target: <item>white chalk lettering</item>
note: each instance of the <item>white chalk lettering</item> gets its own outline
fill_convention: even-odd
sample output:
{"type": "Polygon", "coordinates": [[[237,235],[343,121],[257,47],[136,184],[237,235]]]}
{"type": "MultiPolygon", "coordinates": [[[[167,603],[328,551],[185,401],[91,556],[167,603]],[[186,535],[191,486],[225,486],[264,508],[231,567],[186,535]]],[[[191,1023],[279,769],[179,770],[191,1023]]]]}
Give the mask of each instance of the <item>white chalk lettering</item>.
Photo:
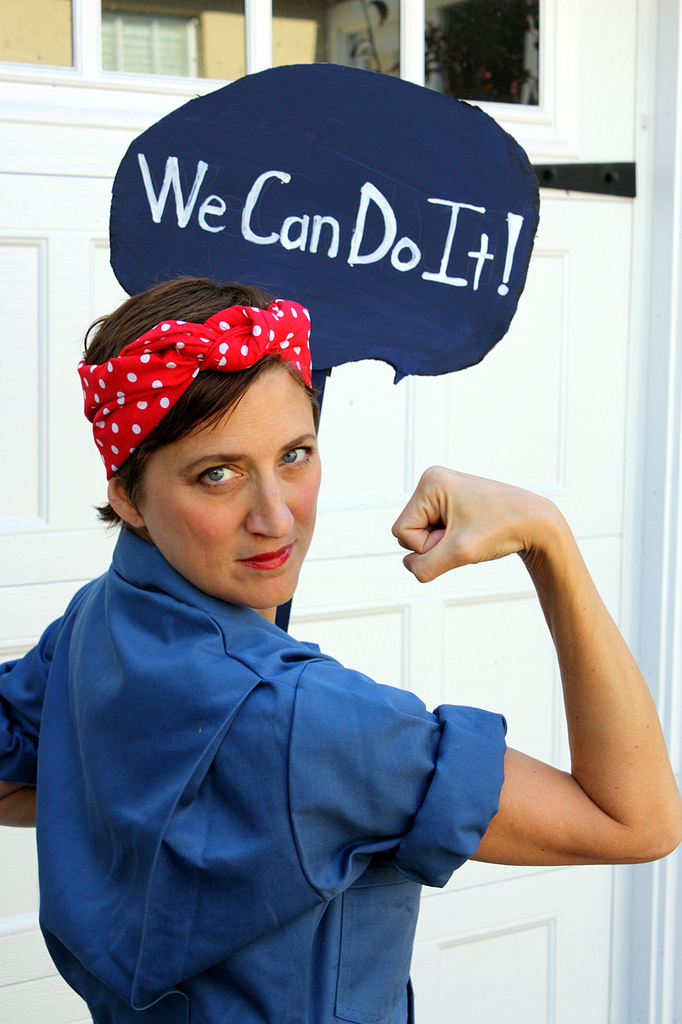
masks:
{"type": "Polygon", "coordinates": [[[524,217],[510,212],[507,214],[508,234],[508,242],[505,263],[502,280],[503,283],[498,286],[498,293],[502,296],[508,294],[508,283],[511,272],[515,250],[518,240],[524,217]]]}
{"type": "Polygon", "coordinates": [[[199,210],[198,217],[199,226],[204,230],[212,233],[216,233],[224,230],[225,225],[211,225],[206,222],[206,215],[217,216],[222,216],[226,210],[226,205],[223,199],[216,195],[210,195],[202,204],[199,210]]]}
{"type": "MultiPolygon", "coordinates": [[[[315,213],[291,214],[278,213],[277,200],[282,195],[277,189],[269,193],[268,214],[261,210],[261,200],[272,178],[286,185],[293,180],[290,172],[272,169],[259,174],[248,191],[241,215],[241,233],[244,240],[257,245],[281,244],[283,249],[325,253],[329,259],[336,259],[340,250],[343,219],[315,213]],[[274,229],[262,234],[261,221],[274,229]]],[[[406,273],[423,265],[423,254],[419,245],[407,235],[399,236],[398,220],[402,215],[402,201],[397,211],[378,187],[368,180],[361,187],[354,225],[349,244],[347,262],[349,266],[376,264],[388,258],[393,272],[406,273]]],[[[497,249],[490,251],[491,226],[483,218],[487,208],[453,200],[431,197],[426,200],[429,204],[449,208],[449,222],[437,272],[423,270],[420,277],[426,281],[478,291],[487,263],[497,258],[497,249]],[[465,253],[473,262],[473,280],[449,274],[450,260],[455,266],[465,263],[465,253]],[[472,236],[481,238],[467,254],[472,236]]],[[[228,201],[216,193],[198,199],[210,164],[198,159],[187,199],[182,186],[189,187],[190,176],[181,169],[177,156],[166,157],[163,181],[157,194],[145,153],[138,153],[137,158],[152,220],[157,224],[161,223],[172,188],[178,227],[186,228],[195,212],[198,228],[212,234],[222,233],[229,224],[227,218],[232,217],[233,197],[228,201]]],[[[515,255],[524,222],[523,215],[507,212],[507,245],[501,283],[497,284],[496,291],[501,296],[508,295],[515,255]]],[[[308,179],[299,177],[297,186],[283,193],[290,203],[295,195],[299,205],[310,210],[311,200],[301,194],[301,187],[308,179]]],[[[417,216],[424,238],[434,239],[434,229],[424,223],[424,216],[417,216]]],[[[496,221],[501,214],[491,210],[495,233],[500,234],[496,221]]],[[[491,284],[489,270],[485,279],[491,284]]],[[[443,216],[433,213],[438,220],[443,216]]]]}
{"type": "Polygon", "coordinates": [[[405,236],[395,245],[391,253],[391,265],[397,270],[403,272],[413,269],[421,260],[421,250],[409,237],[405,236]],[[408,249],[411,254],[410,258],[404,262],[400,260],[399,255],[402,249],[408,249]]]}
{"type": "Polygon", "coordinates": [[[166,162],[163,184],[157,198],[145,154],[139,153],[138,158],[147,197],[154,222],[160,223],[170,189],[172,184],[174,193],[177,219],[179,228],[185,228],[190,219],[208,164],[203,161],[198,161],[194,182],[186,204],[183,198],[177,157],[169,156],[166,162]]]}
{"type": "Polygon", "coordinates": [[[482,233],[481,239],[480,252],[468,252],[469,257],[477,260],[474,276],[473,289],[474,291],[478,290],[481,272],[486,260],[493,260],[494,256],[488,252],[488,243],[489,239],[487,233],[482,233]]]}
{"type": "Polygon", "coordinates": [[[270,244],[278,241],[281,237],[276,231],[267,236],[258,235],[251,229],[251,218],[255,207],[260,197],[261,192],[267,180],[274,177],[287,184],[291,179],[291,175],[286,172],[273,170],[264,172],[256,179],[247,196],[244,207],[241,220],[241,232],[245,240],[258,244],[270,244]]]}
{"type": "Polygon", "coordinates": [[[362,186],[360,201],[354,229],[351,240],[348,264],[352,266],[359,264],[368,264],[380,261],[387,254],[394,242],[397,232],[397,223],[395,214],[389,202],[373,184],[367,182],[362,186]],[[382,241],[373,252],[363,255],[359,252],[364,233],[367,213],[371,200],[380,208],[384,221],[384,237],[382,241]]]}
{"type": "Polygon", "coordinates": [[[328,216],[314,215],[309,250],[312,253],[317,253],[322,226],[327,223],[332,229],[332,237],[327,252],[328,258],[335,258],[339,252],[340,228],[338,220],[334,217],[328,216]]]}
{"type": "Polygon", "coordinates": [[[451,217],[440,267],[438,273],[422,272],[422,279],[429,280],[464,288],[468,283],[465,278],[447,276],[447,269],[457,224],[460,209],[468,209],[483,214],[487,211],[483,208],[461,203],[456,203],[448,200],[429,198],[429,203],[451,207],[451,217]]]}
{"type": "Polygon", "coordinates": [[[310,217],[307,214],[302,217],[290,216],[285,219],[283,223],[280,235],[280,241],[283,247],[288,250],[297,249],[305,250],[307,240],[310,217]],[[290,228],[295,225],[300,225],[300,230],[298,236],[292,239],[289,236],[290,228]]]}

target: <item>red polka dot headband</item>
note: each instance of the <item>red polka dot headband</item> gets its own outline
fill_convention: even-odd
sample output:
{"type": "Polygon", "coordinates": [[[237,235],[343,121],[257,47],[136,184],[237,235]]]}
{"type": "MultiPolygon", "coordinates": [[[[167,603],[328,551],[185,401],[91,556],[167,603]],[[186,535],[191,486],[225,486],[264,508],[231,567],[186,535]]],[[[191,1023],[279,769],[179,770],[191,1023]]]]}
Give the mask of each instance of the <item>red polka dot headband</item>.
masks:
{"type": "Polygon", "coordinates": [[[179,399],[202,369],[232,372],[252,366],[270,352],[293,366],[307,384],[311,385],[310,322],[308,311],[298,303],[277,299],[266,308],[233,306],[212,316],[203,324],[173,320],[163,321],[123,349],[119,355],[102,364],[79,363],[78,370],[82,382],[86,416],[93,424],[93,433],[107,471],[107,479],[111,478],[143,439],[148,436],[179,399]]]}

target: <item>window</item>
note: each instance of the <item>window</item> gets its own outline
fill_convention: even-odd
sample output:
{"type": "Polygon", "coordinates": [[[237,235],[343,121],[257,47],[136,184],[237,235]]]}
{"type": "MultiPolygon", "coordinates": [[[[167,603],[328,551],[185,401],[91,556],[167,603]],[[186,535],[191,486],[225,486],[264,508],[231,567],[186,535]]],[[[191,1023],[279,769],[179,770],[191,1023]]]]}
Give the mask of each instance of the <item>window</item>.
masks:
{"type": "MultiPolygon", "coordinates": [[[[72,17],[72,0],[0,0],[0,60],[73,68],[72,22],[79,27],[78,71],[94,78],[99,71],[229,81],[242,77],[247,71],[245,52],[245,0],[101,0],[101,63],[93,44],[98,22],[82,16],[97,0],[74,0],[78,18],[72,17]]],[[[409,53],[404,56],[403,73],[433,90],[463,99],[519,105],[554,110],[555,74],[545,84],[540,97],[539,72],[540,0],[425,0],[422,80],[419,18],[409,0],[404,0],[403,12],[410,26],[409,53]]],[[[394,75],[401,74],[400,34],[401,0],[272,0],[272,53],[268,46],[270,29],[268,8],[258,3],[248,10],[256,28],[250,39],[249,70],[295,63],[331,62],[394,75]]],[[[542,15],[550,40],[554,37],[558,0],[542,15]]]]}
{"type": "Polygon", "coordinates": [[[109,71],[211,78],[229,80],[240,77],[245,73],[244,46],[244,0],[215,0],[209,5],[201,0],[168,0],[164,3],[146,3],[139,0],[102,0],[102,68],[109,71]]]}
{"type": "Polygon", "coordinates": [[[425,81],[427,86],[455,97],[480,101],[515,103],[538,105],[538,66],[539,0],[464,0],[439,6],[427,0],[425,38],[425,81]]]}
{"type": "MultiPolygon", "coordinates": [[[[455,0],[448,3],[426,0],[424,35],[424,58],[425,84],[433,89],[462,99],[538,105],[538,56],[539,0],[455,0]]],[[[275,64],[293,63],[303,60],[332,62],[395,75],[400,74],[399,33],[399,0],[273,0],[273,43],[275,64]],[[300,49],[294,54],[293,47],[297,41],[300,49]]]]}
{"type": "Polygon", "coordinates": [[[163,16],[155,17],[133,14],[121,14],[105,11],[102,15],[102,66],[104,70],[110,70],[196,77],[198,73],[197,20],[163,16]]]}

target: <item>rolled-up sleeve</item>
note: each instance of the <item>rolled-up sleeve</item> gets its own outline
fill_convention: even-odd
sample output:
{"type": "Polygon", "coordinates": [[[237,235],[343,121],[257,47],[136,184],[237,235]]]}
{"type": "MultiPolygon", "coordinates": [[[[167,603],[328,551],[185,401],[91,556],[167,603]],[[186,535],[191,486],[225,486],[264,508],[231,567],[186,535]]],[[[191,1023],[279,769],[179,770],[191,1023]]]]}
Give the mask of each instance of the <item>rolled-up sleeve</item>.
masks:
{"type": "Polygon", "coordinates": [[[20,660],[6,663],[0,666],[0,780],[36,786],[37,752],[44,695],[58,629],[61,620],[57,620],[44,632],[39,643],[20,660]]]}
{"type": "Polygon", "coordinates": [[[396,866],[407,877],[427,885],[443,887],[453,872],[475,853],[488,826],[499,807],[499,795],[504,779],[504,761],[506,723],[502,716],[472,707],[444,705],[435,711],[441,727],[441,735],[436,762],[428,789],[410,830],[402,839],[396,857],[396,866]]]}
{"type": "Polygon", "coordinates": [[[391,856],[395,867],[408,879],[432,886],[444,886],[453,871],[474,853],[498,807],[503,771],[505,723],[502,717],[476,708],[444,706],[431,714],[413,693],[378,684],[329,660],[309,663],[299,680],[292,726],[289,771],[291,817],[302,866],[312,884],[328,898],[355,880],[376,853],[391,856]]]}

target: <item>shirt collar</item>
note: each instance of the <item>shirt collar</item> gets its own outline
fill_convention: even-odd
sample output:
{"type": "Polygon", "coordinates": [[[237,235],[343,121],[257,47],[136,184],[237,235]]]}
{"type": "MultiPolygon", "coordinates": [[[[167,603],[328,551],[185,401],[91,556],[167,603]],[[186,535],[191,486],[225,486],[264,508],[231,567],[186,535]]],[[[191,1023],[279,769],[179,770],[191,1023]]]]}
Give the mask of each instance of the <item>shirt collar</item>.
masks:
{"type": "Polygon", "coordinates": [[[143,539],[126,527],[122,526],[113,556],[112,565],[115,572],[133,586],[146,590],[166,593],[177,600],[202,609],[222,622],[260,628],[274,635],[287,636],[283,631],[249,607],[231,604],[209,595],[196,587],[171,566],[154,544],[143,539]]]}

